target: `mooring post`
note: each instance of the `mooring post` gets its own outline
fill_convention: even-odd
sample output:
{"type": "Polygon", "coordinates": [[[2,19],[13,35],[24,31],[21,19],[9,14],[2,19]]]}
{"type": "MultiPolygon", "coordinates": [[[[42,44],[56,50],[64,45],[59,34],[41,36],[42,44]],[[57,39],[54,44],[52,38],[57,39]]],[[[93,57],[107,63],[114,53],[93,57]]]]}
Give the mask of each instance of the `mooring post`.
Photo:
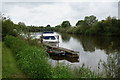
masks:
{"type": "Polygon", "coordinates": [[[58,49],[59,47],[59,34],[58,36],[58,49]]]}
{"type": "Polygon", "coordinates": [[[42,33],[40,38],[40,42],[43,43],[43,33],[42,33]]]}

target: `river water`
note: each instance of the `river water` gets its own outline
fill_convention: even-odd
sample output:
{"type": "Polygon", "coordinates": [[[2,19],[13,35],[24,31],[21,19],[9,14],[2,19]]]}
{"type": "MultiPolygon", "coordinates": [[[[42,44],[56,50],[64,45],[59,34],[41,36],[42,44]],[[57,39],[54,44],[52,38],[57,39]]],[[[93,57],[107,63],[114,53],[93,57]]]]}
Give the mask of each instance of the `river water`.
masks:
{"type": "MultiPolygon", "coordinates": [[[[78,51],[79,51],[78,56],[79,54],[79,58],[76,60],[75,58],[71,59],[70,58],[62,57],[53,58],[49,59],[49,62],[54,66],[59,64],[60,63],[64,63],[69,65],[74,68],[80,67],[84,64],[86,67],[90,67],[93,71],[98,69],[98,64],[101,59],[103,61],[109,63],[109,55],[118,56],[118,57],[117,61],[119,65],[120,63],[119,64],[120,60],[120,38],[118,37],[111,37],[95,36],[85,36],[69,34],[61,33],[54,33],[58,35],[59,35],[59,42],[60,40],[59,46],[62,47],[73,50],[78,51]]],[[[39,34],[38,32],[37,35],[39,34]]],[[[101,68],[102,70],[102,65],[101,68]]]]}

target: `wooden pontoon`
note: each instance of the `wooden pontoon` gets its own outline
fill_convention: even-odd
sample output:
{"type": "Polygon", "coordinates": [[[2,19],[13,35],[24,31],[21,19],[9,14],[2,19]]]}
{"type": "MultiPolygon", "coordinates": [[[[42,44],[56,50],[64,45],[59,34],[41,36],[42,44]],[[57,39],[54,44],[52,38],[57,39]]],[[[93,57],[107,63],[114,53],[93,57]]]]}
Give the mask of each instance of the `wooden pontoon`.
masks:
{"type": "Polygon", "coordinates": [[[75,51],[68,49],[56,46],[51,46],[50,44],[44,43],[43,42],[44,45],[51,49],[55,49],[63,51],[66,53],[66,56],[73,57],[79,57],[77,53],[80,53],[77,51],[75,51]]]}

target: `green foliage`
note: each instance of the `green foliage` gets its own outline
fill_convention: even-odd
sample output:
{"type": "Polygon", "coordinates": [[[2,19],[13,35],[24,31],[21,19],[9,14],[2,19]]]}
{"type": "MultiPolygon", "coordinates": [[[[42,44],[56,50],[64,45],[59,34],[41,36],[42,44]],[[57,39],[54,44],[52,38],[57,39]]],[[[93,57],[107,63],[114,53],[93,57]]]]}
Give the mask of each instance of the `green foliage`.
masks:
{"type": "Polygon", "coordinates": [[[48,28],[52,26],[48,25],[46,27],[48,28]]]}
{"type": "Polygon", "coordinates": [[[70,67],[65,65],[65,64],[58,63],[60,64],[56,66],[53,68],[53,78],[72,78],[73,76],[72,77],[72,72],[70,71],[70,67]]]}
{"type": "Polygon", "coordinates": [[[17,36],[16,28],[15,27],[13,22],[9,19],[3,18],[2,23],[2,37],[6,37],[4,36],[9,35],[17,36]]]}
{"type": "Polygon", "coordinates": [[[71,27],[71,25],[69,21],[63,21],[61,25],[62,29],[63,28],[71,27]]]}
{"type": "Polygon", "coordinates": [[[2,42],[0,42],[0,79],[2,79],[2,50],[3,46],[2,48],[2,42]]]}
{"type": "Polygon", "coordinates": [[[55,26],[55,28],[60,28],[61,26],[62,25],[59,25],[55,26]]]}
{"type": "Polygon", "coordinates": [[[17,61],[21,69],[22,70],[26,73],[33,78],[51,78],[51,67],[49,63],[48,64],[48,60],[46,56],[47,53],[46,52],[44,49],[45,48],[39,48],[32,46],[30,46],[22,40],[18,38],[16,38],[12,36],[7,36],[6,35],[5,40],[6,45],[10,47],[15,54],[17,59],[17,61]]]}
{"type": "Polygon", "coordinates": [[[101,65],[102,64],[104,71],[105,75],[104,73],[105,77],[110,78],[120,78],[119,74],[120,76],[120,66],[118,61],[116,60],[119,58],[119,54],[109,54],[108,57],[107,62],[103,61],[100,61],[101,65]]]}
{"type": "Polygon", "coordinates": [[[48,27],[40,26],[39,27],[35,26],[27,26],[27,27],[29,30],[29,32],[39,32],[50,31],[54,31],[55,30],[54,27],[52,27],[48,25],[48,27]]]}
{"type": "Polygon", "coordinates": [[[13,55],[13,53],[3,42],[2,45],[2,52],[3,50],[2,54],[3,58],[2,56],[2,76],[3,74],[2,78],[26,78],[26,77],[20,69],[19,71],[19,67],[17,65],[16,58],[15,60],[15,55],[13,55]]]}
{"type": "MultiPolygon", "coordinates": [[[[72,71],[70,67],[65,65],[66,64],[60,64],[54,67],[50,67],[52,66],[48,63],[48,58],[46,54],[47,54],[44,47],[37,47],[28,45],[28,43],[27,43],[19,38],[18,38],[11,36],[6,36],[4,40],[5,40],[5,44],[13,51],[15,56],[16,56],[16,59],[19,66],[22,71],[32,78],[75,78],[77,76],[78,78],[85,77],[90,77],[88,78],[96,77],[94,73],[89,70],[91,69],[85,68],[80,68],[80,71],[78,68],[77,72],[73,70],[72,71]],[[77,74],[77,75],[74,74],[78,73],[77,74]]],[[[34,45],[33,43],[32,45],[34,45]]]]}
{"type": "Polygon", "coordinates": [[[21,32],[27,31],[28,28],[26,26],[24,22],[19,22],[18,25],[16,25],[18,31],[23,31],[21,32]]]}
{"type": "Polygon", "coordinates": [[[11,48],[14,53],[17,53],[21,50],[26,46],[29,46],[27,45],[26,44],[24,41],[12,36],[6,36],[5,39],[5,44],[9,47],[11,48]]]}
{"type": "Polygon", "coordinates": [[[86,16],[84,19],[84,20],[89,27],[92,27],[94,23],[96,23],[98,20],[97,21],[96,16],[92,15],[90,16],[86,16]]]}
{"type": "Polygon", "coordinates": [[[78,71],[79,78],[96,78],[100,76],[96,75],[96,73],[91,71],[90,68],[86,68],[84,65],[84,63],[81,68],[80,66],[80,69],[78,71]]]}
{"type": "Polygon", "coordinates": [[[66,33],[64,32],[71,33],[79,34],[86,35],[98,35],[113,36],[120,36],[120,20],[119,20],[114,17],[110,17],[110,16],[105,19],[107,20],[104,20],[98,21],[95,16],[91,15],[92,16],[87,16],[83,19],[85,20],[80,20],[76,23],[76,27],[70,27],[68,28],[64,27],[62,28],[56,27],[58,31],[62,32],[66,33]]]}

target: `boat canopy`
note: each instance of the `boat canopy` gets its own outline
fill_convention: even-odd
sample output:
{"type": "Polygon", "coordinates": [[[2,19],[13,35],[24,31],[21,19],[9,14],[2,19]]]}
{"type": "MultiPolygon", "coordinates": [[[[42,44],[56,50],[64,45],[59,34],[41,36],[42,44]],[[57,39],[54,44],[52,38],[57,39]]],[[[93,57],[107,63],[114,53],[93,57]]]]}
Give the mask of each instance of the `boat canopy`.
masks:
{"type": "Polygon", "coordinates": [[[48,34],[49,33],[53,34],[55,32],[49,31],[45,31],[47,32],[43,32],[43,34],[48,34]]]}

